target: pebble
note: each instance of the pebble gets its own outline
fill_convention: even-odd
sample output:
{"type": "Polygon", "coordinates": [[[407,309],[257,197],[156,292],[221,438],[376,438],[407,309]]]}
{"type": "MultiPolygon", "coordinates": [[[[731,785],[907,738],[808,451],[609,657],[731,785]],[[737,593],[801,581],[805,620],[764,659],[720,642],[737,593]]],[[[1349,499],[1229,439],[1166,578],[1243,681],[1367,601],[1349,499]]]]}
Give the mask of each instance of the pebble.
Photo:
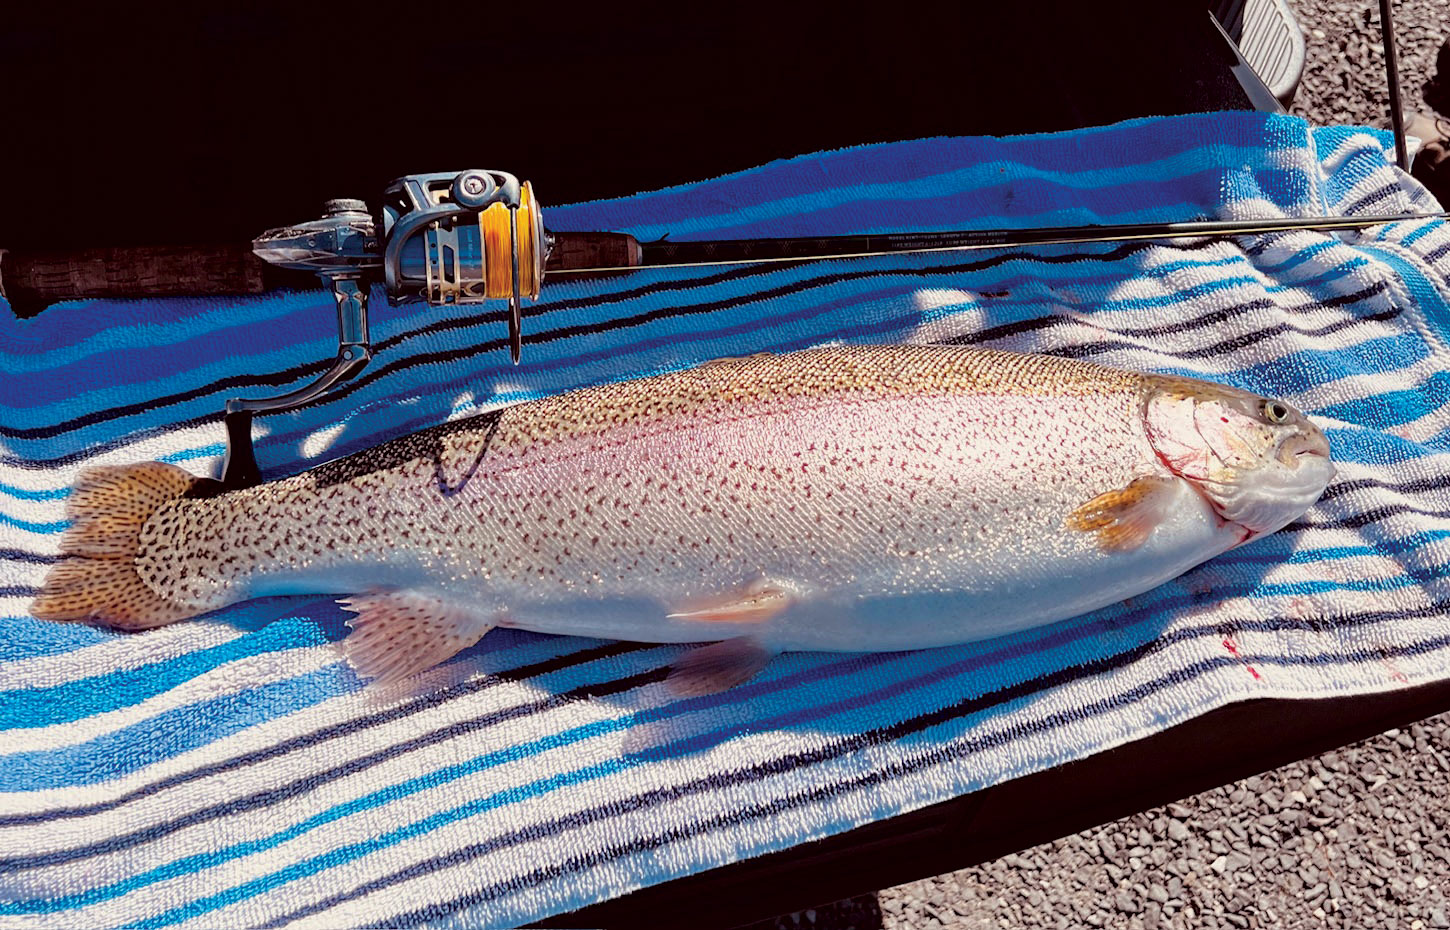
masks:
{"type": "MultiPolygon", "coordinates": [[[[1347,0],[1292,0],[1291,5],[1306,35],[1306,68],[1290,111],[1320,124],[1351,123],[1389,128],[1390,120],[1384,58],[1378,31],[1378,11],[1374,4],[1352,3],[1347,0]]],[[[1421,89],[1434,72],[1436,52],[1447,31],[1443,0],[1401,0],[1394,5],[1401,88],[1405,106],[1415,109],[1425,109],[1421,89]]],[[[1402,731],[1386,738],[1397,742],[1405,735],[1402,731]]]]}

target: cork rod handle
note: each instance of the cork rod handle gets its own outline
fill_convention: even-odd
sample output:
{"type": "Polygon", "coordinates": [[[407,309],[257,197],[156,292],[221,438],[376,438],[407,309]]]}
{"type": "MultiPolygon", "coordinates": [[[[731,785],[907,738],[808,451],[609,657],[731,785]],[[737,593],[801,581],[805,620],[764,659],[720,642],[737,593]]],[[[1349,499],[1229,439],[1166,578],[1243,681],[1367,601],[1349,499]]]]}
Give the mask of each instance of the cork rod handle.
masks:
{"type": "Polygon", "coordinates": [[[0,292],[19,315],[29,316],[58,301],[81,298],[135,298],[190,295],[260,294],[270,285],[267,265],[253,255],[249,245],[209,245],[205,246],[149,246],[118,248],[99,248],[65,252],[6,252],[0,256],[0,292]]]}

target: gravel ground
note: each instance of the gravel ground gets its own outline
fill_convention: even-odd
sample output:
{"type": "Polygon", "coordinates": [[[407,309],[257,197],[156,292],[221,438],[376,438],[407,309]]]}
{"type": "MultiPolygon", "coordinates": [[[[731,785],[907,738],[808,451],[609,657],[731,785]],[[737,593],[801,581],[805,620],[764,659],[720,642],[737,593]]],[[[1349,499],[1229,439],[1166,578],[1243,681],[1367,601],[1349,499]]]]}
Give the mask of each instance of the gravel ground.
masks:
{"type": "Polygon", "coordinates": [[[879,892],[880,926],[887,928],[955,927],[965,929],[1101,927],[1149,930],[1168,927],[1279,928],[1450,928],[1450,714],[1345,748],[986,864],[879,892]]]}
{"type": "MultiPolygon", "coordinates": [[[[1304,76],[1290,111],[1320,124],[1358,123],[1389,129],[1390,123],[1386,70],[1379,31],[1379,6],[1374,0],[1290,0],[1305,36],[1307,58],[1304,76]]],[[[1403,106],[1408,110],[1428,110],[1424,88],[1435,72],[1437,51],[1450,33],[1450,5],[1444,0],[1398,0],[1393,6],[1403,106]]]]}
{"type": "MultiPolygon", "coordinates": [[[[955,928],[959,930],[1102,927],[1153,930],[1157,928],[1450,928],[1450,717],[1449,713],[1360,743],[988,863],[752,925],[749,930],[955,928]]],[[[1308,63],[1292,111],[1320,124],[1351,123],[1389,127],[1388,94],[1378,31],[1378,5],[1372,0],[1290,0],[1306,36],[1308,63]]],[[[1429,111],[1424,88],[1435,72],[1437,51],[1450,33],[1450,4],[1445,0],[1399,0],[1394,7],[1403,99],[1406,109],[1429,111]]]]}

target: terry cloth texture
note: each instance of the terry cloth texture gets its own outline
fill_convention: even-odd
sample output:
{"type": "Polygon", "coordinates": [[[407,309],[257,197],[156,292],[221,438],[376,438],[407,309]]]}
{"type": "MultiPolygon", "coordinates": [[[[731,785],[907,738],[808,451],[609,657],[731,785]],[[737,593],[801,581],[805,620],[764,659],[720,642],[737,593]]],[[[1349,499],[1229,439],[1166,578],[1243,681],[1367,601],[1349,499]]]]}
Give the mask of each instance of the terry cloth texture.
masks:
{"type": "MultiPolygon", "coordinates": [[[[327,403],[258,420],[258,457],[273,478],[449,418],[580,386],[732,356],[832,343],[952,342],[1067,355],[1126,367],[1206,377],[1285,399],[1309,411],[1328,433],[1340,471],[1320,503],[1286,530],[1233,551],[1154,591],[1078,619],[962,647],[877,655],[784,654],[753,682],[716,696],[676,700],[664,694],[659,674],[683,649],[498,631],[402,693],[365,689],[339,656],[345,613],[327,596],[269,598],[137,636],[29,619],[25,607],[56,556],[68,487],[82,466],[159,459],[214,474],[223,446],[219,412],[228,396],[277,393],[320,371],[334,353],[332,299],[322,291],[237,299],[72,303],[0,327],[0,924],[9,927],[515,926],[686,874],[822,837],[1101,751],[1239,699],[1381,692],[1443,678],[1450,669],[1450,361],[1445,344],[1450,228],[1418,220],[1351,234],[1298,231],[1240,238],[1092,244],[775,265],[653,270],[591,282],[558,277],[528,310],[522,367],[509,365],[501,307],[387,308],[378,296],[372,327],[380,359],[327,403]],[[662,736],[643,753],[626,752],[626,734],[641,728],[662,736]]],[[[553,229],[627,230],[644,240],[1307,215],[1434,210],[1434,200],[1393,166],[1385,132],[1311,127],[1293,117],[1235,113],[1146,120],[1069,134],[914,141],[817,154],[671,190],[547,211],[553,229]]]]}

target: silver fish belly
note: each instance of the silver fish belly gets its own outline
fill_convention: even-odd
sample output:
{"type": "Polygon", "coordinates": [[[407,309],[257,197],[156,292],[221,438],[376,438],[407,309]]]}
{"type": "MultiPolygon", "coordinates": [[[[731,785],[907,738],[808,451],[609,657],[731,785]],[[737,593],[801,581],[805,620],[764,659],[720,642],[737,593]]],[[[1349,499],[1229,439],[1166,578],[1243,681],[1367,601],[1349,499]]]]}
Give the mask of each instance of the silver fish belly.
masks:
{"type": "MultiPolygon", "coordinates": [[[[894,651],[968,641],[1074,616],[1147,590],[1236,544],[1285,524],[1311,503],[1328,480],[1328,444],[1296,410],[1218,385],[1126,372],[1073,360],[959,347],[839,347],[715,362],[686,371],[581,390],[441,425],[254,489],[152,502],[135,532],[134,573],[161,622],[266,594],[370,592],[348,602],[359,618],[348,655],[364,674],[391,679],[436,663],[494,626],[652,642],[728,641],[747,645],[716,649],[686,690],[728,688],[780,650],[894,651]],[[1239,488],[1271,471],[1293,501],[1283,508],[1239,488]],[[1253,518],[1225,518],[1232,506],[1253,518]]],[[[116,491],[79,492],[71,561],[88,559],[89,501],[116,491]]],[[[40,615],[83,609],[54,601],[79,589],[74,569],[37,600],[40,615]]]]}

